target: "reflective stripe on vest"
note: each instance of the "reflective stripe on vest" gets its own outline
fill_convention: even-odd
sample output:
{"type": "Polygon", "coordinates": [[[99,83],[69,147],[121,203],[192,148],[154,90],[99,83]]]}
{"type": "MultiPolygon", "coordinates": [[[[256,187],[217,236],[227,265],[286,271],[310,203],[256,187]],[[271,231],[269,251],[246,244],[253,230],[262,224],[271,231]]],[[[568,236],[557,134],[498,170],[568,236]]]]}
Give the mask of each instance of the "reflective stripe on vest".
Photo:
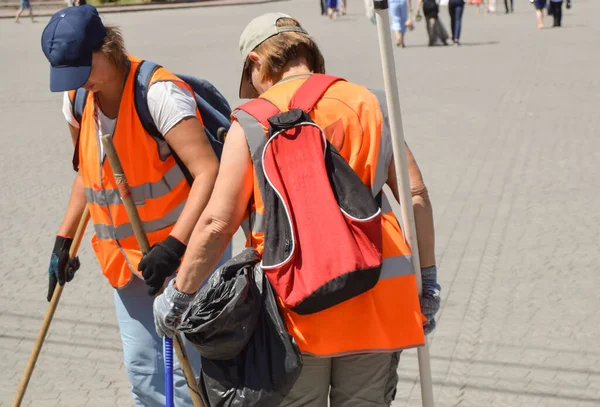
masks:
{"type": "MultiPolygon", "coordinates": [[[[101,224],[94,224],[94,230],[99,240],[122,240],[135,235],[130,223],[126,223],[115,228],[113,225],[101,224]]],[[[144,231],[150,233],[167,227],[172,225],[176,222],[184,208],[186,201],[184,201],[171,211],[159,219],[147,222],[142,222],[144,231]]]]}
{"type": "Polygon", "coordinates": [[[251,232],[260,233],[264,233],[264,215],[253,210],[250,215],[243,220],[241,226],[243,230],[246,235],[251,232]]]}
{"type": "Polygon", "coordinates": [[[264,128],[261,123],[245,111],[237,111],[234,113],[236,118],[242,127],[245,133],[255,171],[256,178],[257,178],[261,196],[265,196],[265,179],[262,167],[262,154],[267,141],[264,128]]]}
{"type": "MultiPolygon", "coordinates": [[[[136,205],[143,205],[144,201],[155,198],[159,198],[166,195],[183,180],[186,178],[180,168],[176,165],[171,168],[159,181],[152,183],[147,183],[137,186],[130,187],[131,194],[136,205]]],[[[118,189],[97,190],[93,188],[85,188],[85,195],[88,203],[95,203],[101,205],[117,205],[122,204],[121,197],[118,189]]]]}

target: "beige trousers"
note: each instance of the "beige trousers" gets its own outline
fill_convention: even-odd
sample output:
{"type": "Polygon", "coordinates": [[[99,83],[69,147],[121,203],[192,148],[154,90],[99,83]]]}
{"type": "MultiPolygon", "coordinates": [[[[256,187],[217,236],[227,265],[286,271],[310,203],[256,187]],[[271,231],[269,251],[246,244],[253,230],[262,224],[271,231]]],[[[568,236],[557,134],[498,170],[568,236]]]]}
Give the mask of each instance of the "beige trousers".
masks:
{"type": "Polygon", "coordinates": [[[397,374],[400,352],[395,353],[376,353],[329,358],[318,358],[311,356],[303,355],[303,369],[293,388],[279,407],[389,407],[394,399],[398,379],[397,374]]]}

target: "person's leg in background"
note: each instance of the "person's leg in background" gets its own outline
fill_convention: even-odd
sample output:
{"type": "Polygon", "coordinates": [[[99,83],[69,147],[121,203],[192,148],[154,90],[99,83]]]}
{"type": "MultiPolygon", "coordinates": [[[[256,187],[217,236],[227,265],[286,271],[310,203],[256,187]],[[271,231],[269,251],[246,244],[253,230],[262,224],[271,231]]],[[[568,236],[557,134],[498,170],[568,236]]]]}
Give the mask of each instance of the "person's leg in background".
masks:
{"type": "Polygon", "coordinates": [[[332,358],[331,376],[330,407],[389,407],[394,399],[398,380],[397,371],[400,356],[400,352],[393,353],[372,353],[332,358]]]}
{"type": "Polygon", "coordinates": [[[427,26],[429,38],[429,46],[434,46],[436,41],[436,35],[435,28],[436,18],[427,18],[427,26]]]}
{"type": "Polygon", "coordinates": [[[453,41],[456,45],[460,45],[460,41],[462,25],[462,18],[464,10],[465,3],[461,0],[450,0],[449,6],[452,28],[452,37],[453,41]]]}
{"type": "Polygon", "coordinates": [[[437,13],[431,11],[431,10],[423,9],[424,16],[424,20],[426,25],[429,41],[428,46],[434,46],[436,41],[435,23],[438,16],[437,13]]]}
{"type": "Polygon", "coordinates": [[[562,17],[562,6],[563,2],[561,1],[559,2],[551,2],[550,5],[552,8],[552,10],[554,21],[553,27],[561,27],[562,17]]]}
{"type": "Polygon", "coordinates": [[[538,29],[540,29],[544,28],[543,15],[543,10],[541,9],[536,9],[537,26],[538,29]]]}
{"type": "Polygon", "coordinates": [[[456,9],[457,16],[456,17],[457,22],[456,35],[456,44],[460,46],[460,41],[462,30],[462,21],[464,9],[465,6],[464,1],[460,1],[456,9]]]}
{"type": "Polygon", "coordinates": [[[406,0],[393,0],[389,3],[391,18],[392,22],[391,27],[394,33],[395,37],[396,46],[405,47],[404,38],[407,29],[406,22],[408,18],[408,13],[407,4],[406,0]]]}
{"type": "Polygon", "coordinates": [[[347,11],[347,0],[339,0],[339,10],[341,15],[346,15],[347,11]]]}
{"type": "Polygon", "coordinates": [[[456,42],[456,13],[457,3],[456,3],[451,0],[449,1],[448,7],[451,23],[452,40],[455,44],[456,42]]]}
{"type": "Polygon", "coordinates": [[[19,8],[19,9],[16,15],[15,19],[15,23],[20,23],[19,19],[24,10],[23,8],[19,8]]]}
{"type": "Polygon", "coordinates": [[[35,22],[32,7],[29,0],[20,0],[20,7],[15,18],[15,22],[18,23],[20,22],[19,19],[24,10],[27,9],[29,10],[29,15],[31,19],[32,23],[35,22]]]}
{"type": "Polygon", "coordinates": [[[401,46],[403,38],[401,31],[401,16],[400,11],[401,5],[399,0],[390,0],[389,3],[390,27],[394,35],[396,46],[401,46]]]}
{"type": "Polygon", "coordinates": [[[540,29],[544,28],[543,15],[543,11],[546,5],[546,0],[534,0],[534,4],[536,9],[536,16],[538,24],[536,28],[540,29]]]}
{"type": "Polygon", "coordinates": [[[33,10],[30,4],[29,7],[29,15],[31,19],[32,24],[34,22],[35,22],[34,16],[33,14],[33,10]]]}
{"type": "MultiPolygon", "coordinates": [[[[20,0],[20,6],[15,17],[15,23],[20,23],[19,19],[25,9],[29,5],[28,0],[20,0]]],[[[31,10],[30,8],[30,12],[31,14],[31,10]]]]}
{"type": "Polygon", "coordinates": [[[338,4],[338,0],[327,0],[327,3],[328,9],[327,13],[330,19],[334,19],[338,17],[338,10],[337,12],[338,4]]]}

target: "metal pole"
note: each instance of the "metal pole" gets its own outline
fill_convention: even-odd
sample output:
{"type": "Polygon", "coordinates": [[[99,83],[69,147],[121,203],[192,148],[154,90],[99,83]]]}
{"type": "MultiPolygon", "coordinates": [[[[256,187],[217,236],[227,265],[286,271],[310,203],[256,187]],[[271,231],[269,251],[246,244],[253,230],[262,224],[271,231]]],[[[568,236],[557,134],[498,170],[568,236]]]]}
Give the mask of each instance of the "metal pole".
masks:
{"type": "MultiPolygon", "coordinates": [[[[402,215],[403,229],[411,250],[413,269],[416,277],[419,294],[420,296],[422,291],[422,283],[416,231],[410,186],[402,121],[393,49],[391,38],[387,0],[374,0],[374,10],[376,19],[387,104],[389,114],[395,165],[402,215]]],[[[423,407],[434,407],[429,349],[426,338],[424,346],[418,348],[418,355],[422,401],[423,407]]]]}

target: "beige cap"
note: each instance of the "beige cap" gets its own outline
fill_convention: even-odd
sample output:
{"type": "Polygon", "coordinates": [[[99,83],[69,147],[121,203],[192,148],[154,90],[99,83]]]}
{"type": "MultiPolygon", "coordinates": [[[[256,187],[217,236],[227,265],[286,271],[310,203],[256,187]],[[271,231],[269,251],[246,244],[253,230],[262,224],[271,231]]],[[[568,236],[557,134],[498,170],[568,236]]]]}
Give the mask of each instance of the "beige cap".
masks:
{"type": "Polygon", "coordinates": [[[288,15],[277,12],[273,12],[264,14],[253,19],[246,27],[241,35],[239,42],[239,46],[242,57],[242,74],[239,93],[239,98],[248,98],[257,97],[256,91],[248,79],[243,71],[247,61],[249,53],[266,40],[275,35],[285,32],[298,32],[308,35],[307,31],[300,27],[294,26],[287,26],[277,27],[276,22],[282,18],[293,18],[288,15]]]}

